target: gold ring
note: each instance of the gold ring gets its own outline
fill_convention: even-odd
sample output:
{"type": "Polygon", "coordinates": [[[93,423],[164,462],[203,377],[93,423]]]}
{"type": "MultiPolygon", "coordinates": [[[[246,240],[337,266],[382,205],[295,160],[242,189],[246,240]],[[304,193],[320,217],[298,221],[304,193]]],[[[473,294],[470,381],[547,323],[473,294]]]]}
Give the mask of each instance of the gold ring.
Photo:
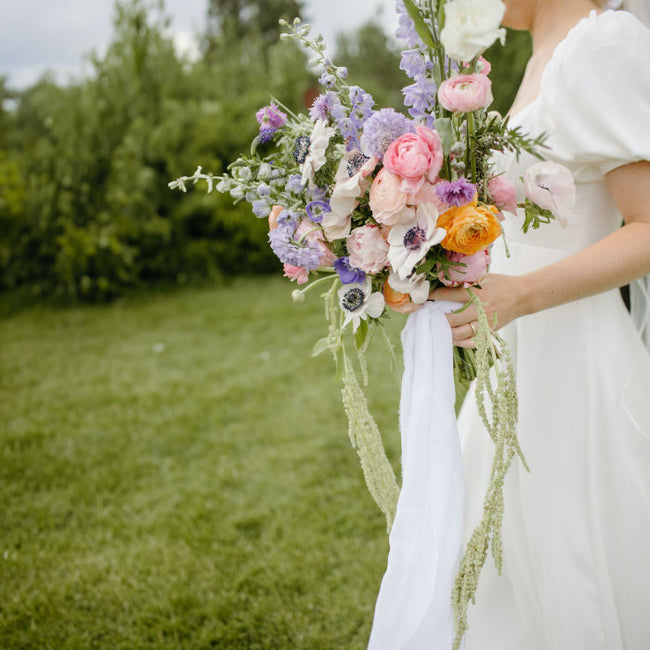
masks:
{"type": "Polygon", "coordinates": [[[470,322],[469,325],[472,331],[472,336],[475,337],[476,337],[477,333],[477,331],[473,323],[470,322]]]}

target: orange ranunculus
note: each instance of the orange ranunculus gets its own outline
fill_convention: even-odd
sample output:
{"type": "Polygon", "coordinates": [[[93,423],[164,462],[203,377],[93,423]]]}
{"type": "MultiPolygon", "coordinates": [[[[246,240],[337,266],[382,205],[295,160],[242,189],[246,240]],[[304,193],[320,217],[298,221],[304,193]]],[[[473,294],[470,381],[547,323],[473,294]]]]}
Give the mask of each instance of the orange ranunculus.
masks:
{"type": "Polygon", "coordinates": [[[382,293],[383,293],[386,305],[395,311],[402,313],[409,314],[417,310],[420,306],[419,304],[412,302],[410,295],[405,293],[398,292],[391,288],[387,280],[383,285],[382,293]]]}
{"type": "Polygon", "coordinates": [[[446,237],[442,240],[441,245],[445,249],[467,255],[472,255],[484,249],[500,236],[501,230],[500,222],[497,217],[498,209],[491,205],[478,205],[476,198],[472,203],[459,207],[452,207],[439,216],[437,226],[443,228],[447,231],[446,237]]]}

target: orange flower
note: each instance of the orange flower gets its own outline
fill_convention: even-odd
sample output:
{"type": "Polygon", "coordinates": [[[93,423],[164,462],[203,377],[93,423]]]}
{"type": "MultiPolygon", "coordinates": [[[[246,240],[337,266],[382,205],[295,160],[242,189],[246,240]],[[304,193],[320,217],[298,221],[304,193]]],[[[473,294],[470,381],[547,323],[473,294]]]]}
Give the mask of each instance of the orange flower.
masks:
{"type": "Polygon", "coordinates": [[[418,309],[420,305],[416,303],[412,302],[410,295],[405,293],[398,292],[391,288],[387,280],[383,285],[383,293],[386,305],[395,311],[407,314],[411,313],[418,309]]]}
{"type": "Polygon", "coordinates": [[[459,207],[453,207],[441,214],[437,222],[437,226],[445,229],[448,233],[441,243],[442,247],[448,250],[468,255],[472,255],[484,249],[500,236],[502,230],[497,215],[499,210],[493,205],[479,205],[475,198],[472,203],[459,207]]]}

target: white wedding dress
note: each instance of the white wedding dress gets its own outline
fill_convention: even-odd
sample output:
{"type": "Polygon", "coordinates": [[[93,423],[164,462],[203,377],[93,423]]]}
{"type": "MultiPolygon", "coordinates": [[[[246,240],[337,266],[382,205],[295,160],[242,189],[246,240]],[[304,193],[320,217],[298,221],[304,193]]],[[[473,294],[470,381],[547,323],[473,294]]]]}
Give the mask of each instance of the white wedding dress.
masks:
{"type": "MultiPolygon", "coordinates": [[[[470,605],[466,650],[647,650],[650,646],[650,357],[617,289],[522,318],[502,330],[515,360],[520,408],[518,432],[531,472],[527,473],[516,460],[505,482],[504,575],[498,577],[490,556],[481,577],[476,605],[470,605]]],[[[514,215],[506,224],[511,254],[507,259],[500,244],[494,247],[492,272],[521,274],[552,264],[617,230],[622,220],[603,176],[620,165],[650,158],[650,32],[629,13],[610,11],[583,19],[558,46],[543,75],[540,97],[510,121],[531,135],[549,133],[547,157],[572,169],[577,185],[577,208],[565,230],[554,222],[524,236],[514,215]]],[[[479,521],[494,447],[479,419],[471,391],[459,419],[467,488],[469,533],[479,521]]],[[[504,156],[499,163],[514,181],[532,161],[504,156]]]]}

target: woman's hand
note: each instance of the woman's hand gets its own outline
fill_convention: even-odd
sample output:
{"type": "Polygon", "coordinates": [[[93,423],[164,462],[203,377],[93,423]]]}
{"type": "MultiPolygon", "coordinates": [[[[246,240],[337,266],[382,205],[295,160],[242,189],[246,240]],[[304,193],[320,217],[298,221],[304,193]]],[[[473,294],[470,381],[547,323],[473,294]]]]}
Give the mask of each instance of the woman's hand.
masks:
{"type": "MultiPolygon", "coordinates": [[[[497,330],[517,318],[527,313],[525,306],[525,294],[524,283],[522,277],[496,274],[488,274],[480,284],[481,288],[471,289],[485,305],[488,321],[493,329],[497,330]]],[[[447,317],[452,329],[452,337],[454,345],[467,348],[475,348],[474,338],[477,330],[477,310],[475,305],[471,304],[461,311],[449,313],[447,317]]],[[[446,300],[465,303],[469,302],[470,297],[466,289],[460,288],[443,288],[435,289],[428,297],[433,300],[446,300]]]]}

